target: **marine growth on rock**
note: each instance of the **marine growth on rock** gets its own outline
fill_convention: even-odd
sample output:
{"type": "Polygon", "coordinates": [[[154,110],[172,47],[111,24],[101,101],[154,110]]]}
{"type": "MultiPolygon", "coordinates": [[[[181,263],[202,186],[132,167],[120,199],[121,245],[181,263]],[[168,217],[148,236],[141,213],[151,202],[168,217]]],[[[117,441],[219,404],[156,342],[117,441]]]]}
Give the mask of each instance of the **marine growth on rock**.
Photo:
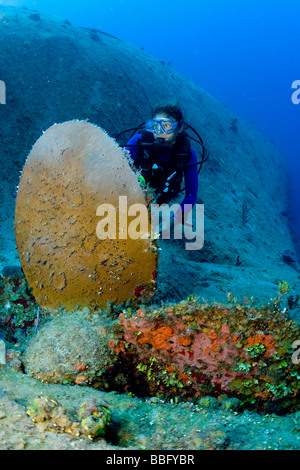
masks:
{"type": "Polygon", "coordinates": [[[294,347],[300,337],[299,326],[291,320],[273,304],[260,308],[238,304],[226,306],[219,304],[208,305],[199,303],[196,299],[157,308],[141,308],[136,311],[124,311],[119,318],[121,332],[118,340],[114,339],[110,343],[111,348],[131,364],[130,377],[135,377],[136,383],[145,383],[149,395],[158,395],[188,399],[198,398],[204,395],[218,396],[223,393],[240,399],[263,409],[270,403],[288,409],[298,406],[300,387],[300,362],[293,360],[294,347]]]}

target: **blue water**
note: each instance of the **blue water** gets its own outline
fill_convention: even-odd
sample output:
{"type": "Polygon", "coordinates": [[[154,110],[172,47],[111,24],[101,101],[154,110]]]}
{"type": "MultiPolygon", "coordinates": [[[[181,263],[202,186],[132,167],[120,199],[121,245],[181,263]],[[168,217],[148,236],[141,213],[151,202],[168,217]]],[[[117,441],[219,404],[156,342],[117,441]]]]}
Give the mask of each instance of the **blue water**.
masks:
{"type": "Polygon", "coordinates": [[[300,241],[300,199],[297,185],[300,180],[300,153],[298,143],[299,134],[300,106],[292,103],[292,81],[300,80],[299,59],[299,32],[300,4],[299,0],[253,0],[249,2],[245,0],[143,0],[87,0],[83,1],[43,0],[31,1],[5,0],[0,2],[4,4],[22,6],[63,17],[80,26],[92,27],[103,30],[144,49],[158,58],[167,62],[171,62],[176,69],[188,76],[201,87],[227,105],[241,117],[251,122],[268,137],[273,140],[285,155],[290,174],[291,212],[293,216],[293,223],[300,241]]]}

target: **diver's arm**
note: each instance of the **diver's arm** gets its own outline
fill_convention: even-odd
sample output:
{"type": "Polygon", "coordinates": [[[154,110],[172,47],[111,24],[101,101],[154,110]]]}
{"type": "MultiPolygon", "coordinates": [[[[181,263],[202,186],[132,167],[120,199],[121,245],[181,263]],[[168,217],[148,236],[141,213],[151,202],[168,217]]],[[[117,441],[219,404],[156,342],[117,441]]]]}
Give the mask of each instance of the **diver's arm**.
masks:
{"type": "Polygon", "coordinates": [[[134,161],[137,157],[139,154],[140,148],[138,144],[138,141],[141,139],[142,135],[138,133],[139,134],[136,134],[132,137],[130,139],[127,143],[125,150],[129,152],[130,154],[130,158],[134,161]]]}
{"type": "Polygon", "coordinates": [[[190,205],[189,209],[194,206],[197,200],[198,186],[198,173],[197,156],[194,150],[191,148],[191,157],[186,168],[184,173],[185,187],[185,196],[181,204],[181,208],[183,212],[189,212],[189,210],[185,209],[183,205],[190,205]]]}

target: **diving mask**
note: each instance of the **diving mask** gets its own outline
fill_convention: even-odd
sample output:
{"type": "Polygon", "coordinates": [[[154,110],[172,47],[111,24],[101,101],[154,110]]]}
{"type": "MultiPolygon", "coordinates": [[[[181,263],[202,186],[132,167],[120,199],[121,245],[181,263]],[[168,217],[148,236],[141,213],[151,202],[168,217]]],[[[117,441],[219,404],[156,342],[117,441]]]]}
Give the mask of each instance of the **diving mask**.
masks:
{"type": "Polygon", "coordinates": [[[155,118],[151,120],[148,120],[145,124],[145,129],[150,132],[154,133],[158,135],[165,133],[171,133],[177,128],[179,123],[170,119],[166,118],[155,118]]]}

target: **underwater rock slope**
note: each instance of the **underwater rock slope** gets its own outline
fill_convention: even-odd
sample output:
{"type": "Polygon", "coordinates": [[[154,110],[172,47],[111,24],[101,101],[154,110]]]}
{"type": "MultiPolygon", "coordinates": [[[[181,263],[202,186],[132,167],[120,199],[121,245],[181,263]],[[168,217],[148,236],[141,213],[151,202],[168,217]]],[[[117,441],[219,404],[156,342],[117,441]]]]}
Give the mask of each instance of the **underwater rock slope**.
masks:
{"type": "Polygon", "coordinates": [[[0,6],[0,79],[6,83],[6,104],[0,106],[0,136],[1,140],[0,159],[1,197],[3,204],[0,245],[2,253],[1,264],[15,264],[18,260],[13,233],[14,189],[25,161],[34,143],[46,129],[56,123],[77,119],[87,119],[113,136],[125,129],[134,127],[147,119],[151,105],[162,99],[177,98],[184,106],[188,122],[200,132],[211,154],[200,174],[199,201],[205,202],[205,241],[203,250],[187,252],[182,243],[164,244],[159,273],[160,295],[178,300],[187,294],[200,293],[204,298],[224,300],[224,292],[233,289],[233,293],[242,296],[246,294],[265,300],[277,293],[278,281],[287,281],[292,289],[299,288],[299,276],[295,265],[286,264],[282,256],[284,250],[295,252],[286,216],[288,207],[285,172],[279,151],[258,132],[187,78],[146,52],[104,32],[73,26],[69,21],[19,8],[0,6]]]}

